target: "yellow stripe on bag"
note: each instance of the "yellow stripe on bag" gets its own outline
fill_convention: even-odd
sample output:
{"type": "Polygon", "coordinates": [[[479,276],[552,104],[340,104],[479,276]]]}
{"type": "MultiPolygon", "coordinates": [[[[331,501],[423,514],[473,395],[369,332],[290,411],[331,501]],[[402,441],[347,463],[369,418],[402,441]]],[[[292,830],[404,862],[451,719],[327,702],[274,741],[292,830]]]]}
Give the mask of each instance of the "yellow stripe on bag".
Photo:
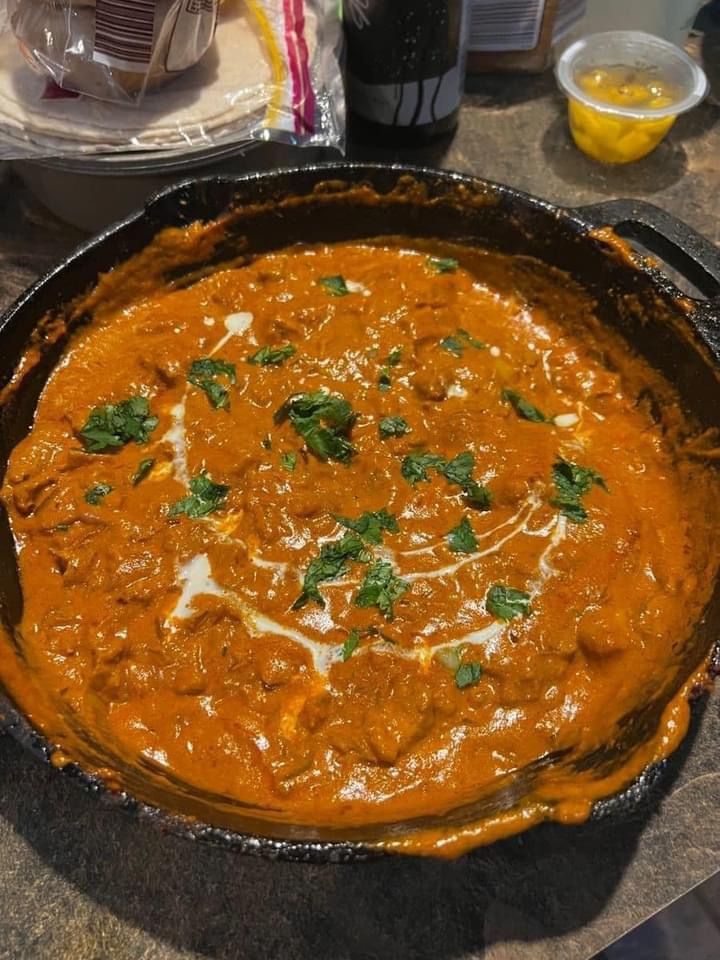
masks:
{"type": "Polygon", "coordinates": [[[280,105],[287,74],[287,68],[271,24],[261,4],[256,0],[247,0],[247,4],[255,18],[265,43],[269,57],[274,89],[266,112],[265,127],[275,127],[280,111],[280,105]]]}

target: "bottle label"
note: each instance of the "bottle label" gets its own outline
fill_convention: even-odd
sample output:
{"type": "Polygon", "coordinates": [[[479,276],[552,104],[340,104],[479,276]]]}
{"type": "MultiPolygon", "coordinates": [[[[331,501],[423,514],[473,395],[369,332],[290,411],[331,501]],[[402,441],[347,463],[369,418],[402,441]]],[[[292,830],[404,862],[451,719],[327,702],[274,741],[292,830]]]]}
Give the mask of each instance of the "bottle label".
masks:
{"type": "Polygon", "coordinates": [[[349,101],[353,111],[369,120],[386,126],[409,127],[433,124],[451,115],[459,105],[463,91],[467,29],[467,5],[464,0],[362,0],[344,0],[343,12],[347,45],[349,101]]]}
{"type": "Polygon", "coordinates": [[[368,84],[351,75],[349,79],[349,96],[354,110],[359,114],[378,123],[385,125],[410,127],[416,125],[433,123],[451,114],[458,106],[462,94],[463,75],[457,65],[442,76],[424,80],[398,84],[368,84]]]}
{"type": "MultiPolygon", "coordinates": [[[[538,45],[544,15],[548,6],[545,0],[469,0],[469,38],[468,47],[471,52],[535,51],[538,45]]],[[[587,0],[557,0],[549,8],[548,13],[555,16],[553,34],[554,43],[583,17],[587,0]]]]}
{"type": "Polygon", "coordinates": [[[535,49],[538,43],[545,6],[545,0],[470,0],[470,25],[469,48],[472,52],[526,51],[535,49]]]}

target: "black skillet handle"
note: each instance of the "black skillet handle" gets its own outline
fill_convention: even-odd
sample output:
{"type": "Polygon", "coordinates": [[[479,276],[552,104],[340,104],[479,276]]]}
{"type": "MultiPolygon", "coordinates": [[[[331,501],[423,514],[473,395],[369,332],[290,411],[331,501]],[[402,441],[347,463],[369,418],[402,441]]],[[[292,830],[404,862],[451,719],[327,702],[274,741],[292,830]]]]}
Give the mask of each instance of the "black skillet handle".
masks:
{"type": "Polygon", "coordinates": [[[686,279],[709,300],[720,298],[720,249],[702,235],[667,212],[649,203],[627,199],[618,199],[576,208],[574,213],[591,227],[609,226],[620,236],[631,241],[635,240],[686,279]]]}

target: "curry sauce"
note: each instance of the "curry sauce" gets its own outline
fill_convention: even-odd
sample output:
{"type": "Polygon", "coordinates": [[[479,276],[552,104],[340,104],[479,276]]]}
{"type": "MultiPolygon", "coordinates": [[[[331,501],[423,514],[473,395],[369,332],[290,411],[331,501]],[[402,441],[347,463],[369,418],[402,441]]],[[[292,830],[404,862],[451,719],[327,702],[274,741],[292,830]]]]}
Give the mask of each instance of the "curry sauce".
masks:
{"type": "Polygon", "coordinates": [[[701,465],[680,455],[681,434],[658,421],[646,397],[677,415],[676,398],[665,382],[594,318],[592,302],[567,278],[526,259],[444,244],[386,238],[381,241],[287,248],[218,270],[188,285],[144,283],[141,259],[107,277],[93,296],[93,324],[76,334],[42,393],[32,430],[11,455],[3,492],[16,542],[25,609],[15,638],[23,656],[5,655],[0,674],[34,722],[59,746],[58,762],[83,758],[111,784],[152,800],[149,783],[217,807],[217,823],[232,824],[233,810],[276,825],[380,836],[385,847],[450,854],[548,817],[573,821],[587,817],[593,799],[621,787],[648,762],[668,752],[687,727],[682,649],[712,590],[718,539],[703,513],[717,483],[701,465]],[[644,747],[618,748],[617,760],[599,772],[580,761],[616,743],[625,717],[672,685],[676,695],[644,747]],[[383,824],[407,825],[383,836],[383,824]]]}

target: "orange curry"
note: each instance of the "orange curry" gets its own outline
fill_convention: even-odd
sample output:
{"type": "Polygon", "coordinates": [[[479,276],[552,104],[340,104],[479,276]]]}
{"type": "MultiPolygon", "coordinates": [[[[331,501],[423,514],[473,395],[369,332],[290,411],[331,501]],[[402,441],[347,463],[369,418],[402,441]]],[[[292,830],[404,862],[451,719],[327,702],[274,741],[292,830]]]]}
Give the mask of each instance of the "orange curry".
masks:
{"type": "MultiPolygon", "coordinates": [[[[700,615],[714,577],[717,540],[702,507],[718,490],[708,471],[679,452],[680,419],[670,388],[593,317],[591,303],[568,279],[528,259],[399,238],[372,242],[289,248],[217,270],[186,285],[149,283],[153,249],[106,276],[88,299],[95,322],[75,334],[42,394],[33,428],[12,454],[2,494],[13,525],[25,604],[16,639],[23,657],[5,653],[0,673],[29,716],[59,746],[56,763],[84,757],[110,784],[153,799],[149,783],[205,803],[177,805],[232,826],[237,810],[269,824],[382,836],[381,824],[406,824],[380,841],[388,848],[452,854],[548,817],[569,821],[586,818],[593,799],[623,786],[644,764],[668,752],[686,730],[685,690],[674,697],[651,741],[601,774],[565,764],[612,743],[621,720],[682,672],[677,653],[700,615]],[[456,821],[452,816],[514,781],[521,771],[535,771],[512,801],[456,821]],[[657,424],[641,398],[652,390],[676,425],[657,424]]],[[[162,256],[203,235],[199,226],[165,233],[162,256]]]]}

